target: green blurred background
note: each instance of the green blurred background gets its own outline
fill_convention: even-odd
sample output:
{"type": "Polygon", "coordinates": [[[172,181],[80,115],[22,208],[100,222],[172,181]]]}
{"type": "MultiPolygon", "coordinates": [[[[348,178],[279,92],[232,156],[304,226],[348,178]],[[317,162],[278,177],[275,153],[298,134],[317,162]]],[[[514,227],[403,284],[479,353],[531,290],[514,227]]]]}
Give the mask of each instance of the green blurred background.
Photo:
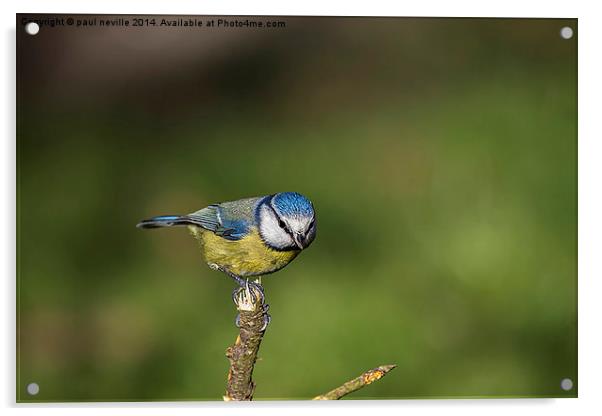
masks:
{"type": "Polygon", "coordinates": [[[287,268],[263,280],[273,319],[265,336],[255,370],[256,399],[305,399],[320,394],[377,365],[395,363],[398,369],[348,398],[529,397],[575,397],[577,372],[577,173],[576,38],[565,40],[558,34],[564,25],[576,30],[577,20],[495,19],[269,18],[286,22],[286,28],[266,29],[43,27],[37,36],[28,36],[18,25],[18,339],[17,392],[19,401],[222,400],[228,364],[223,351],[236,339],[233,281],[203,265],[195,242],[183,228],[146,232],[135,228],[137,221],[153,215],[191,212],[211,203],[283,191],[298,191],[311,198],[317,211],[318,233],[315,243],[287,268]],[[565,376],[575,380],[574,389],[566,393],[559,386],[565,376]],[[41,385],[38,396],[27,396],[26,387],[31,381],[41,385]]]}

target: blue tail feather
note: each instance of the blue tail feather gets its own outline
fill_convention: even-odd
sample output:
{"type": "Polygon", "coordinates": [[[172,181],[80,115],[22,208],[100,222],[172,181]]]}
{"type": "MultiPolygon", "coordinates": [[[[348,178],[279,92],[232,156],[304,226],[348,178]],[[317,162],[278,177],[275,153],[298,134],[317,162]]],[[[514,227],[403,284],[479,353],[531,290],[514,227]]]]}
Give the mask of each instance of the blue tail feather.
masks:
{"type": "Polygon", "coordinates": [[[144,220],[137,224],[137,228],[153,228],[168,227],[182,225],[188,225],[193,223],[187,216],[175,215],[163,215],[144,220]]]}

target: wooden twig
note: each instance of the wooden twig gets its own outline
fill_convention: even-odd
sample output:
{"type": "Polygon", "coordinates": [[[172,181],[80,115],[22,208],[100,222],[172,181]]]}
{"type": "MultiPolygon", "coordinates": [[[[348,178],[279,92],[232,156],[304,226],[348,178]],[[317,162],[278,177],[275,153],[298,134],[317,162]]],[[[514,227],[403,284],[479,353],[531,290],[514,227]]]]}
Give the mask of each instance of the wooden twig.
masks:
{"type": "Polygon", "coordinates": [[[239,334],[234,344],[226,349],[226,356],[230,362],[226,393],[223,398],[226,401],[252,401],[255,386],[252,375],[258,352],[265,330],[266,323],[269,318],[263,296],[256,287],[250,285],[241,288],[236,292],[233,298],[239,312],[239,334]]]}
{"type": "Polygon", "coordinates": [[[348,394],[358,390],[363,387],[370,384],[375,381],[380,379],[390,371],[396,367],[394,363],[393,365],[384,365],[368,371],[356,378],[347,382],[341,386],[324,394],[317,396],[312,400],[337,400],[348,394]]]}
{"type": "MultiPolygon", "coordinates": [[[[252,375],[258,352],[269,318],[263,295],[255,285],[250,285],[240,288],[233,297],[239,313],[239,334],[234,344],[226,349],[226,356],[230,362],[226,392],[222,398],[226,401],[249,401],[253,399],[255,385],[252,379],[252,375]]],[[[327,393],[317,396],[312,400],[336,400],[378,380],[393,369],[397,365],[383,365],[368,371],[358,377],[327,393]]]]}

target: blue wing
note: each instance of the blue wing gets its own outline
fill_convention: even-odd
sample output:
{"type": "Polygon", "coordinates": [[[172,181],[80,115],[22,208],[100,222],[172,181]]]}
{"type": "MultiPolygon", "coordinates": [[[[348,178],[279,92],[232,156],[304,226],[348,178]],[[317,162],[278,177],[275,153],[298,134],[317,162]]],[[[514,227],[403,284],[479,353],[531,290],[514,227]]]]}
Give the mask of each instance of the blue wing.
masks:
{"type": "Polygon", "coordinates": [[[219,205],[211,205],[207,207],[186,216],[194,224],[213,232],[217,235],[229,240],[241,240],[249,231],[249,225],[247,221],[243,219],[228,218],[226,214],[219,205]]]}

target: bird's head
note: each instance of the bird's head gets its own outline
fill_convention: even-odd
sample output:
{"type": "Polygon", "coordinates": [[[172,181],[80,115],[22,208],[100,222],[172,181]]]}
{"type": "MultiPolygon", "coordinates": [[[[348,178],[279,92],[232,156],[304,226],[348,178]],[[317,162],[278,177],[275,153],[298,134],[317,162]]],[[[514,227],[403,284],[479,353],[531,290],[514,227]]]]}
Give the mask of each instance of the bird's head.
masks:
{"type": "Polygon", "coordinates": [[[308,247],[315,238],[316,230],[315,213],[311,201],[303,195],[293,192],[285,192],[266,197],[258,207],[258,223],[259,231],[265,243],[276,250],[302,250],[308,247]]]}

